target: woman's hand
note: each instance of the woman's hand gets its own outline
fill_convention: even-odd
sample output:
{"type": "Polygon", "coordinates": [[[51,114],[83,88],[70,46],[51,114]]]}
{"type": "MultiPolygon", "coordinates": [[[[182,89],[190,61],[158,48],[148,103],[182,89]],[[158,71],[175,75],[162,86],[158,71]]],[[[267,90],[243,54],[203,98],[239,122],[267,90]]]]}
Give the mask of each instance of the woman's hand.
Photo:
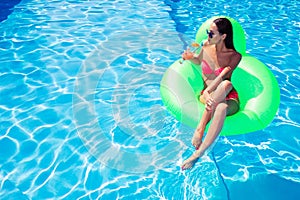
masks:
{"type": "Polygon", "coordinates": [[[182,59],[185,60],[190,60],[194,57],[194,53],[190,51],[189,47],[187,50],[186,49],[182,55],[182,59]]]}
{"type": "Polygon", "coordinates": [[[211,96],[206,102],[205,106],[206,105],[205,109],[206,107],[206,110],[210,111],[214,109],[216,105],[216,102],[211,96]]]}

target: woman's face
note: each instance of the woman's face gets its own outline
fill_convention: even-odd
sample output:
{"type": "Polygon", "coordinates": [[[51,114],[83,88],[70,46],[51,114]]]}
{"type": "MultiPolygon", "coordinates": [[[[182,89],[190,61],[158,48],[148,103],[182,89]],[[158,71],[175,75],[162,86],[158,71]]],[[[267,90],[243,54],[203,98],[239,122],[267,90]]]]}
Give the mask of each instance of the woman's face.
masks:
{"type": "Polygon", "coordinates": [[[209,44],[216,44],[222,41],[222,37],[220,36],[222,36],[218,31],[218,29],[215,23],[213,23],[210,25],[210,29],[208,31],[208,40],[209,44]]]}

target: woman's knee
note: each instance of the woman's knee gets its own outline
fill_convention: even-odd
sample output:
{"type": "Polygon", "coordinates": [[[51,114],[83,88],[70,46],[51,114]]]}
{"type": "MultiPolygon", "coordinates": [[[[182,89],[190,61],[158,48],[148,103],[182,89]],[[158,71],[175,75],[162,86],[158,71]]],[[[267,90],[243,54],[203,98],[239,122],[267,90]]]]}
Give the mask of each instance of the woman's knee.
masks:
{"type": "Polygon", "coordinates": [[[227,80],[223,80],[225,81],[221,81],[223,82],[221,83],[223,87],[226,91],[228,91],[232,90],[233,87],[231,81],[227,80]]]}

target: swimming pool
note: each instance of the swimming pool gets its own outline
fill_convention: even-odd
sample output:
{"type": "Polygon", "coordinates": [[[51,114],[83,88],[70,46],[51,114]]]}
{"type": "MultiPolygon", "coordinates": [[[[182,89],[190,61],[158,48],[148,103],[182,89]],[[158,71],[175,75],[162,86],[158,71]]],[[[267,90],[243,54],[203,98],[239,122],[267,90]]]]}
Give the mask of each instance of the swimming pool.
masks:
{"type": "Polygon", "coordinates": [[[1,23],[0,38],[0,114],[1,118],[0,149],[0,195],[2,199],[186,199],[294,199],[300,195],[300,149],[300,119],[298,115],[300,92],[299,88],[300,54],[300,23],[298,17],[300,3],[296,1],[221,1],[217,2],[189,0],[182,1],[160,0],[143,1],[125,0],[111,1],[81,0],[51,1],[23,0],[14,7],[14,11],[1,23]],[[183,49],[192,42],[198,28],[205,20],[216,15],[226,15],[238,20],[246,31],[247,39],[247,52],[264,62],[276,76],[281,89],[281,104],[274,121],[264,130],[233,137],[220,137],[212,152],[200,160],[191,171],[182,172],[179,165],[194,151],[189,141],[194,130],[179,123],[166,110],[162,104],[159,92],[159,83],[166,68],[179,57],[183,49]]]}

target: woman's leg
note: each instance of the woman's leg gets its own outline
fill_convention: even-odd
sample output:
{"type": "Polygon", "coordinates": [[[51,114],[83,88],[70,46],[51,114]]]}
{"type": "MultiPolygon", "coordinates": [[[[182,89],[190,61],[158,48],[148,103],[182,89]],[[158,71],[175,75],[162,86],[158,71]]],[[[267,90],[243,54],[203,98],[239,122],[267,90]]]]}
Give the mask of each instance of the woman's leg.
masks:
{"type": "Polygon", "coordinates": [[[227,104],[223,102],[218,104],[215,110],[211,125],[205,138],[203,142],[200,146],[198,150],[196,150],[194,154],[186,160],[183,162],[182,167],[183,170],[192,168],[197,161],[211,145],[219,134],[225,120],[227,109],[227,104]]]}
{"type": "Polygon", "coordinates": [[[220,103],[218,105],[216,108],[213,119],[207,134],[199,150],[199,156],[200,156],[210,147],[217,137],[221,131],[222,128],[226,117],[227,115],[231,115],[237,112],[239,108],[239,105],[237,101],[233,100],[228,100],[228,101],[220,103]]]}
{"type": "MultiPolygon", "coordinates": [[[[227,112],[227,108],[228,106],[225,101],[225,98],[232,88],[231,82],[226,80],[225,79],[218,87],[215,91],[212,96],[214,99],[216,103],[216,107],[214,111],[207,111],[205,116],[202,117],[207,119],[211,116],[211,112],[213,112],[213,117],[212,122],[203,143],[201,144],[199,149],[188,159],[183,163],[182,168],[183,169],[187,169],[191,168],[198,159],[200,157],[201,157],[214,141],[219,134],[223,126],[227,112]]],[[[205,122],[206,121],[201,119],[200,123],[203,121],[205,122]]],[[[198,126],[203,125],[203,124],[198,124],[200,125],[198,126]]]]}
{"type": "Polygon", "coordinates": [[[194,133],[192,140],[192,145],[196,148],[194,149],[198,150],[202,142],[202,139],[204,134],[205,128],[208,123],[211,119],[212,113],[212,111],[209,111],[205,109],[203,113],[202,117],[194,133]]]}
{"type": "Polygon", "coordinates": [[[215,110],[211,125],[210,126],[206,136],[203,142],[198,151],[200,152],[196,152],[199,157],[202,156],[205,151],[210,147],[217,137],[221,131],[222,128],[226,117],[228,105],[224,102],[218,104],[215,110]]]}
{"type": "MultiPolygon", "coordinates": [[[[202,140],[206,126],[211,119],[213,114],[213,110],[209,110],[205,109],[203,113],[202,117],[194,133],[192,140],[192,145],[196,148],[194,149],[198,150],[202,142],[202,140]]],[[[224,101],[227,95],[230,91],[232,89],[232,85],[230,81],[226,80],[222,82],[212,95],[213,98],[216,102],[217,105],[220,102],[224,101]]],[[[203,103],[207,102],[206,101],[201,95],[200,97],[200,101],[203,103]]]]}
{"type": "MultiPolygon", "coordinates": [[[[196,150],[198,150],[202,142],[202,140],[206,126],[211,119],[212,116],[212,112],[205,109],[202,115],[202,117],[199,123],[198,124],[193,136],[192,141],[191,141],[193,146],[194,146],[196,150]]],[[[206,104],[206,100],[202,94],[201,94],[199,98],[199,101],[204,104],[206,104]]]]}

